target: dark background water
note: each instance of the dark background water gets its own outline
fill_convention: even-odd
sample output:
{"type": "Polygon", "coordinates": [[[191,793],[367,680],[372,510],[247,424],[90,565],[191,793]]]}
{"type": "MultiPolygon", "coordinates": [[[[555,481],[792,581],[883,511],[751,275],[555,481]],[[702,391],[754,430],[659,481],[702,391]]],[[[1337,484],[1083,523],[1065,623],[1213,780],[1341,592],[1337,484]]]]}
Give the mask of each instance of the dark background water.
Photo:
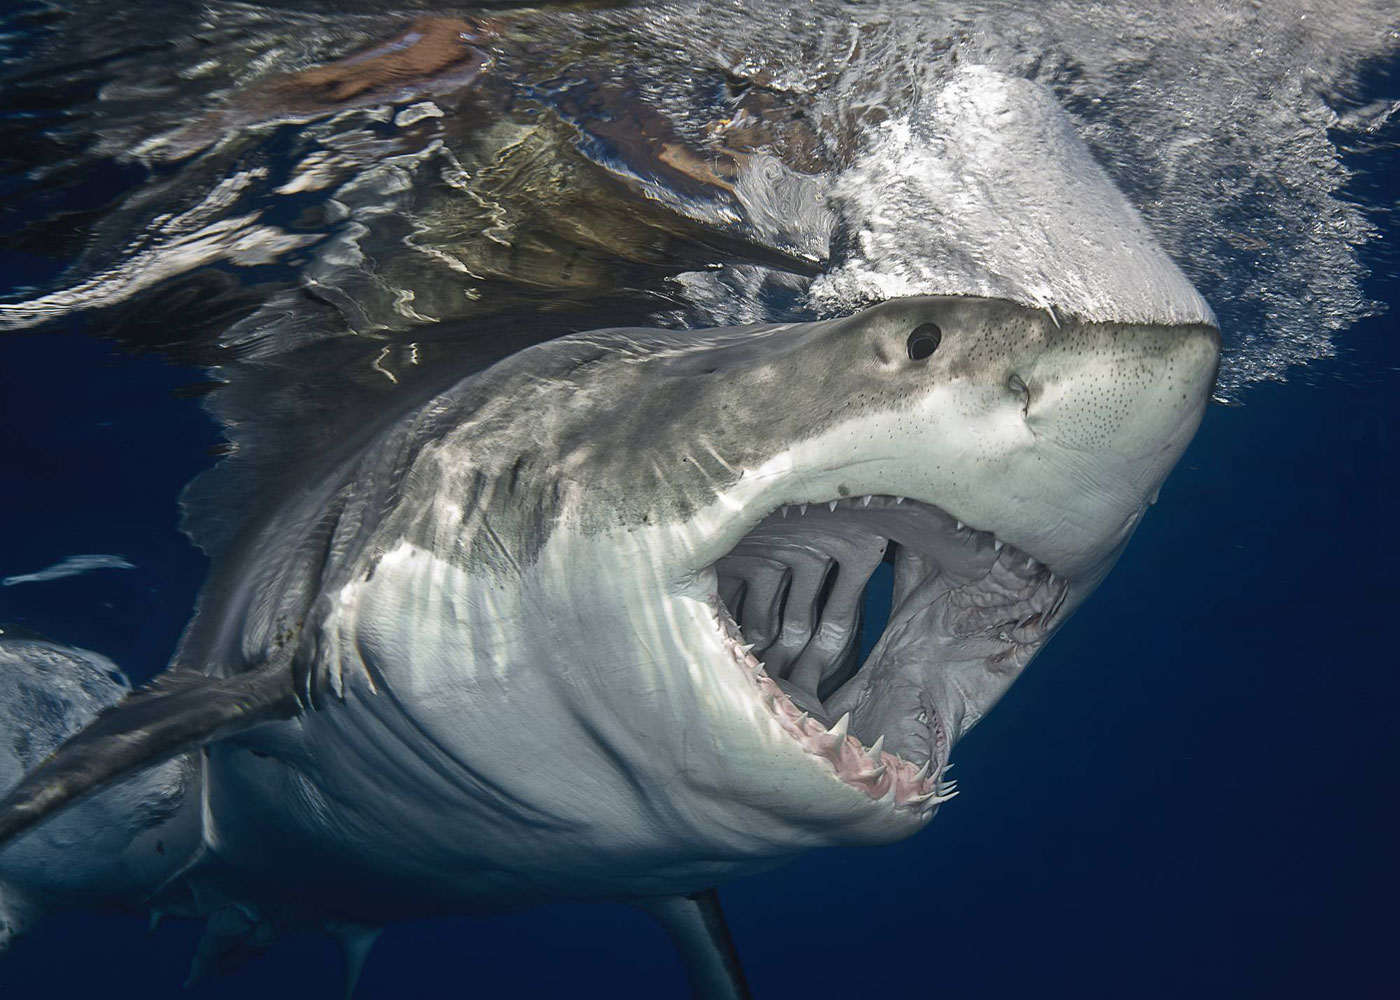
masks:
{"type": "MultiPolygon", "coordinates": [[[[1400,313],[1394,310],[1344,333],[1339,357],[1246,392],[1243,406],[1215,407],[1116,571],[955,756],[963,794],[921,835],[889,848],[828,852],[723,889],[735,934],[758,996],[863,995],[1225,997],[1394,996],[1397,870],[1395,810],[1400,682],[1393,641],[1400,598],[1395,500],[1400,381],[1400,313]]],[[[208,463],[219,433],[195,400],[177,393],[201,374],[67,330],[0,340],[0,575],[36,570],[73,553],[121,553],[138,568],[0,589],[0,618],[112,656],[139,680],[163,665],[186,618],[205,564],[176,528],[179,487],[208,463]]],[[[389,927],[370,960],[359,996],[683,996],[681,969],[658,929],[622,907],[556,907],[490,920],[442,920],[389,927]]],[[[174,921],[151,934],[133,917],[50,917],[0,963],[0,989],[10,996],[332,997],[340,994],[338,954],[327,940],[290,940],[231,976],[180,991],[199,927],[174,921]]],[[[1374,206],[1400,201],[1400,164],[1390,150],[1373,154],[1352,194],[1374,206]]],[[[1390,231],[1368,251],[1373,299],[1400,305],[1390,231]]],[[[4,285],[36,278],[43,262],[9,255],[4,285]]]]}

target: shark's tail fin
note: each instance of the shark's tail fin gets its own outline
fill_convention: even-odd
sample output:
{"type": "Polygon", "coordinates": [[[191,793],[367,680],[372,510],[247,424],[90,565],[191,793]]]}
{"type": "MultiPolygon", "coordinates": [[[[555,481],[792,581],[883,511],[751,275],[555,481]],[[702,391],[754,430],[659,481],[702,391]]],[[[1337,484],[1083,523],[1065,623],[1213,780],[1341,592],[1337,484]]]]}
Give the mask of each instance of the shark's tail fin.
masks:
{"type": "Polygon", "coordinates": [[[0,848],[38,823],[123,776],[262,723],[293,716],[299,707],[291,669],[285,657],[277,657],[250,671],[224,678],[172,671],[103,712],[64,743],[46,761],[34,768],[0,801],[0,848]]]}

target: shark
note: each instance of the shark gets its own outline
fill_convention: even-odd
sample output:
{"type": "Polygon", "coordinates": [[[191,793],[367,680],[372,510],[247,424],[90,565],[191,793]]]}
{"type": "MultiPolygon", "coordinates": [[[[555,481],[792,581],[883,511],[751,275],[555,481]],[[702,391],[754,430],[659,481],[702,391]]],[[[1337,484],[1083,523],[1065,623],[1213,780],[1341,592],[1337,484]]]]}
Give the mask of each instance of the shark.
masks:
{"type": "Polygon", "coordinates": [[[356,969],[377,929],[397,920],[448,913],[487,913],[552,901],[625,901],[657,917],[681,949],[697,997],[746,997],[748,989],[713,888],[827,846],[888,844],[919,832],[958,791],[946,773],[956,747],[1108,574],[1199,425],[1217,372],[1220,335],[1204,304],[1158,320],[1117,321],[976,294],[898,297],[841,318],[697,330],[605,329],[547,340],[365,420],[242,518],[221,522],[213,571],[170,669],[100,712],[12,785],[0,805],[0,877],[29,839],[124,784],[179,761],[199,827],[133,897],[141,907],[207,917],[221,945],[208,948],[209,963],[279,933],[315,927],[339,934],[356,969]]]}

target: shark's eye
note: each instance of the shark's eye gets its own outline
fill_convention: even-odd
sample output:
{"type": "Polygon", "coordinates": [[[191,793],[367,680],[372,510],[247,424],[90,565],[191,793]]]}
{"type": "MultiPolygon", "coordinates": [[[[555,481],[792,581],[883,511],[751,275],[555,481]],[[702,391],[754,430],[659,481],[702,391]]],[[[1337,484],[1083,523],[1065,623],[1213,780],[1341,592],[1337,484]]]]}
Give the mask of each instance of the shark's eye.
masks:
{"type": "Polygon", "coordinates": [[[911,360],[921,361],[926,359],[933,354],[941,342],[942,334],[941,330],[936,324],[926,323],[918,326],[910,334],[907,343],[908,354],[911,360]]]}

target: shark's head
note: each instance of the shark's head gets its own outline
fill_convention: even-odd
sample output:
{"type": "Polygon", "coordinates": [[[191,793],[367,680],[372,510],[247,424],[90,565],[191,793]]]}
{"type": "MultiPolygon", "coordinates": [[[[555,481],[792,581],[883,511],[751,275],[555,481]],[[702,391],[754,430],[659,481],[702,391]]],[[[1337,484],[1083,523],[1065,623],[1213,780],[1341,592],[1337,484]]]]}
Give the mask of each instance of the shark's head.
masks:
{"type": "Polygon", "coordinates": [[[897,840],[923,825],[951,789],[940,778],[955,742],[992,707],[1067,616],[1103,579],[1200,422],[1217,366],[1218,334],[1210,325],[1149,326],[1087,323],[991,298],[931,297],[894,300],[841,320],[684,333],[613,330],[554,341],[505,361],[420,418],[425,434],[365,587],[341,598],[362,623],[356,650],[432,738],[539,812],[539,823],[588,827],[594,858],[616,851],[655,857],[658,870],[692,860],[784,855],[806,846],[897,840]],[[882,630],[873,606],[881,589],[892,606],[882,630]]]}

